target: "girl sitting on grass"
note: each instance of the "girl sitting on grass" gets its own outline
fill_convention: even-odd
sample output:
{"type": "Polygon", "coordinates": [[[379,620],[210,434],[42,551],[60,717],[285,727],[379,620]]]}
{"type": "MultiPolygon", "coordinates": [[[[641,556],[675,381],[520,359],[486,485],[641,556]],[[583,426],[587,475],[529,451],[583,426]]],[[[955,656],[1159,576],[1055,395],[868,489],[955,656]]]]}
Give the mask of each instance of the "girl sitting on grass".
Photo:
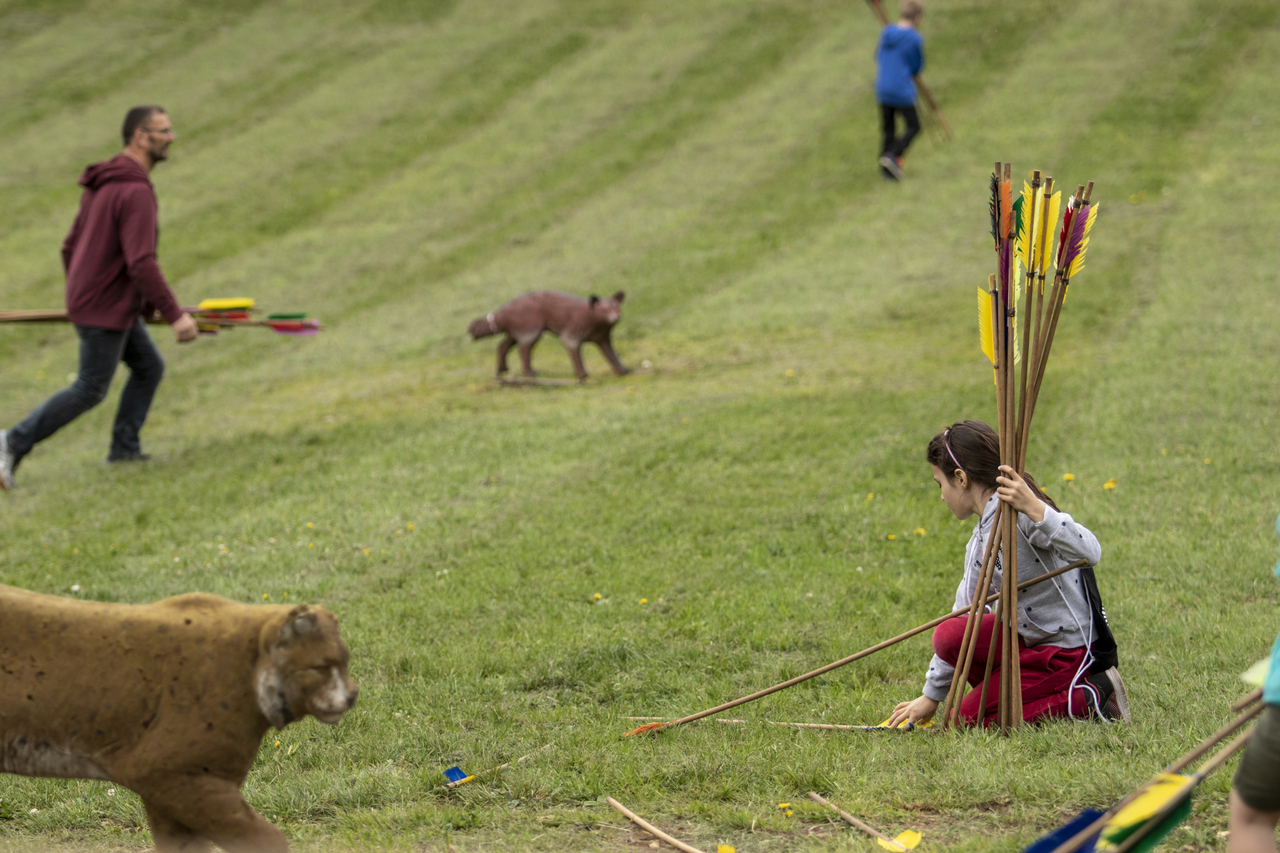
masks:
{"type": "MultiPolygon", "coordinates": [[[[1082,558],[1092,567],[1100,560],[1101,548],[1093,534],[1057,508],[1029,476],[1019,476],[1010,466],[1000,466],[999,436],[988,424],[971,420],[954,424],[931,439],[926,456],[947,507],[960,519],[980,516],[966,549],[963,578],[957,590],[954,609],[968,608],[974,598],[988,542],[1001,500],[1018,511],[1017,552],[1018,582],[1026,581],[1082,558]]],[[[1128,702],[1118,670],[1114,665],[1113,645],[1090,570],[1074,570],[1019,592],[1018,625],[1023,713],[1026,722],[1061,716],[1129,721],[1128,702]]],[[[957,662],[967,617],[957,617],[940,624],[933,633],[934,654],[920,698],[897,705],[888,721],[889,726],[928,721],[946,698],[957,662]]],[[[978,721],[982,679],[989,654],[996,656],[981,717],[987,726],[996,721],[999,699],[1000,637],[990,649],[994,614],[984,611],[969,681],[973,688],[959,706],[965,722],[978,721]]],[[[998,554],[994,582],[983,597],[1000,592],[1002,570],[998,554]]]]}

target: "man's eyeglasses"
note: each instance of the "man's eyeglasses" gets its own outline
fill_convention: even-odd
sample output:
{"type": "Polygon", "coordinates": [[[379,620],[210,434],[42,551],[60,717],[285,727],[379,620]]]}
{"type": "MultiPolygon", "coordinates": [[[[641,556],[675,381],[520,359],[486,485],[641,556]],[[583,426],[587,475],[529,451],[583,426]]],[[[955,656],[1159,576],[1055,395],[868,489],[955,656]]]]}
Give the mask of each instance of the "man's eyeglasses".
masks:
{"type": "Polygon", "coordinates": [[[144,127],[140,129],[149,134],[153,133],[163,135],[173,135],[172,127],[158,128],[148,128],[144,127]]]}

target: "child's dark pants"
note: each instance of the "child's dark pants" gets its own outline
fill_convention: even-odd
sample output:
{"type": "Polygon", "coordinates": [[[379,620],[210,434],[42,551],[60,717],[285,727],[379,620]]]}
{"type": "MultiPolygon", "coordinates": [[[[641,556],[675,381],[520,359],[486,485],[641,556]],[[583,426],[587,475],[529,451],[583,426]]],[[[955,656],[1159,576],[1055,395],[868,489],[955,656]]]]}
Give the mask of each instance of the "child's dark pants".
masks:
{"type": "Polygon", "coordinates": [[[883,139],[881,154],[896,158],[902,156],[920,130],[920,123],[917,111],[915,106],[897,107],[881,104],[882,128],[883,139]],[[896,113],[902,113],[906,123],[906,130],[904,135],[900,137],[896,136],[896,113]]]}

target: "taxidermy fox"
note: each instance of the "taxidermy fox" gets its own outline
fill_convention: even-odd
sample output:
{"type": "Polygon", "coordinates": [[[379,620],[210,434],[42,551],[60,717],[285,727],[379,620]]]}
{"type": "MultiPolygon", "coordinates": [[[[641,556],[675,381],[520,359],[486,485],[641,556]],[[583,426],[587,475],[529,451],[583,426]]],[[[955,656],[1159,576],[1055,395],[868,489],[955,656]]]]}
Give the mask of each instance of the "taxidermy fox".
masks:
{"type": "Polygon", "coordinates": [[[469,332],[473,340],[497,334],[506,334],[497,351],[497,371],[499,375],[508,371],[507,355],[511,347],[518,345],[524,377],[536,376],[531,364],[531,350],[545,330],[557,335],[568,352],[578,379],[583,380],[587,375],[581,359],[581,345],[589,341],[598,345],[616,374],[623,375],[630,372],[619,360],[612,347],[610,337],[612,328],[620,320],[620,306],[626,294],[621,290],[608,299],[592,295],[587,299],[558,291],[542,291],[527,294],[510,301],[494,312],[471,322],[469,332]]]}

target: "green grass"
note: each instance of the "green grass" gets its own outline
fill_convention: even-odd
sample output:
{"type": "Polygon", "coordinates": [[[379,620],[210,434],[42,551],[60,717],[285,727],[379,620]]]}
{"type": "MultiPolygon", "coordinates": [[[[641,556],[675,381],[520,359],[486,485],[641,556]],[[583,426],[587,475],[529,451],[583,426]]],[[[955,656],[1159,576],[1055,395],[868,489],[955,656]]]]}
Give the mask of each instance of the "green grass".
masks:
{"type": "MultiPolygon", "coordinates": [[[[62,297],[57,249],[75,211],[79,170],[115,151],[119,119],[133,103],[164,103],[180,138],[158,170],[163,266],[182,300],[249,294],[270,310],[307,310],[327,323],[321,337],[294,341],[243,329],[181,348],[156,328],[169,368],[143,438],[154,461],[118,471],[102,465],[116,396],[35,450],[0,503],[0,582],[57,594],[136,603],[197,589],[248,601],[319,601],[341,615],[361,702],[336,729],[305,721],[266,741],[246,796],[304,849],[619,849],[649,842],[602,801],[609,794],[704,850],[726,842],[743,851],[876,849],[803,798],[814,789],[884,830],[920,829],[930,850],[1015,851],[1081,808],[1111,802],[1222,724],[1244,668],[1265,653],[1277,630],[1273,519],[1280,507],[1275,418],[1280,210],[1269,199],[1280,175],[1280,10],[1266,0],[1087,2],[956,0],[929,7],[927,77],[957,133],[952,144],[926,133],[910,154],[908,183],[885,186],[873,166],[878,131],[871,88],[875,19],[858,4],[788,0],[228,3],[0,1],[0,303],[54,308],[62,297]],[[1092,178],[1102,207],[1086,270],[1071,289],[1037,416],[1028,467],[1104,544],[1101,577],[1136,718],[1129,729],[1063,724],[993,735],[881,738],[777,730],[763,719],[877,723],[896,702],[918,695],[929,646],[920,638],[734,712],[748,727],[701,723],[646,740],[622,740],[631,717],[687,714],[824,664],[940,614],[950,602],[970,525],[945,511],[922,457],[927,438],[951,419],[995,416],[989,372],[977,348],[972,292],[993,267],[986,227],[985,178],[997,158],[1044,169],[1067,188],[1092,178]],[[592,350],[585,387],[505,390],[492,384],[493,342],[467,343],[465,324],[517,294],[536,288],[628,294],[614,343],[634,374],[618,380],[592,350]],[[444,794],[442,769],[482,770],[552,744],[528,763],[444,794]]],[[[0,849],[138,850],[150,843],[139,801],[102,783],[0,777],[0,849]]],[[[64,383],[77,351],[68,327],[0,327],[0,424],[10,425],[64,383]]],[[[1203,785],[1192,818],[1164,849],[1222,850],[1228,772],[1203,785]]],[[[569,361],[550,338],[534,354],[545,376],[570,377],[569,361]]]]}

